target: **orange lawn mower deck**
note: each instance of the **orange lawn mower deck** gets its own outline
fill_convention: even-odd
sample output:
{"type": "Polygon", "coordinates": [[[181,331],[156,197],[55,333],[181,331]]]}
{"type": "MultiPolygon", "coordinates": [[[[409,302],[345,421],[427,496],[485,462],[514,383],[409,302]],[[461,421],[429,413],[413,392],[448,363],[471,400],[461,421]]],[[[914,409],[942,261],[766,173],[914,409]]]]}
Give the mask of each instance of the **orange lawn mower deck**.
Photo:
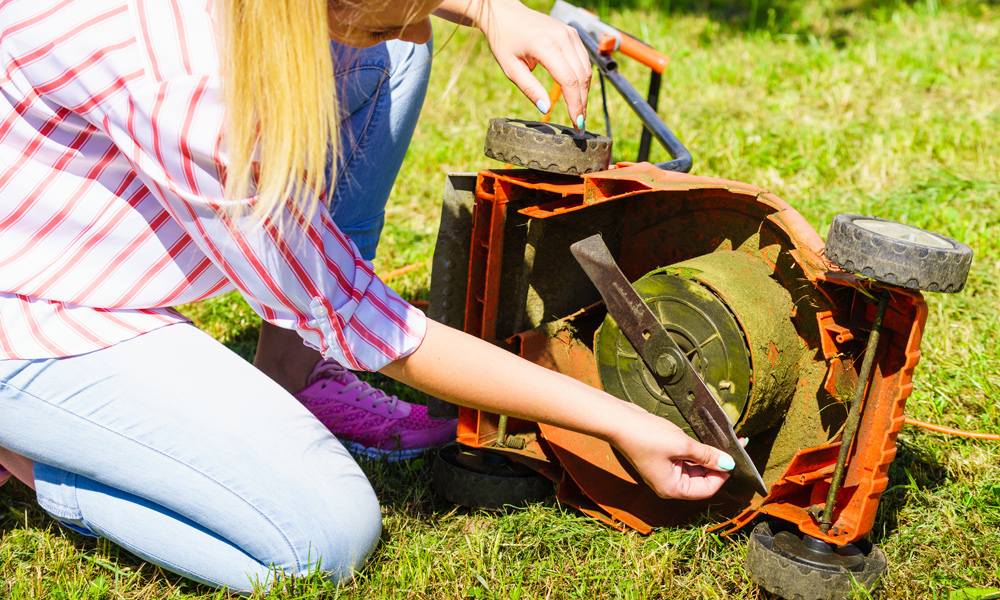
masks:
{"type": "MultiPolygon", "coordinates": [[[[694,501],[658,498],[609,443],[553,426],[465,408],[458,409],[458,445],[442,450],[435,467],[435,490],[460,504],[491,508],[544,496],[555,482],[559,500],[615,527],[646,531],[708,519],[724,535],[756,522],[748,547],[748,572],[765,588],[786,597],[841,598],[857,584],[874,590],[886,565],[883,553],[863,540],[872,528],[911,390],[927,309],[920,290],[958,292],[967,276],[972,251],[954,240],[886,220],[838,214],[825,244],[811,225],[785,201],[754,185],[676,172],[648,162],[622,163],[608,170],[610,139],[540,124],[494,119],[487,137],[487,155],[530,168],[490,169],[448,176],[432,278],[428,316],[665,417],[691,433],[693,428],[609,313],[600,293],[571,253],[570,245],[599,234],[622,272],[706,384],[738,435],[750,438],[746,449],[768,492],[762,495],[747,478],[734,474],[713,499],[694,501]],[[575,153],[596,163],[575,162],[575,153]]],[[[673,134],[644,118],[644,124],[678,159],[673,134]]],[[[431,403],[438,414],[454,407],[431,403]]]]}

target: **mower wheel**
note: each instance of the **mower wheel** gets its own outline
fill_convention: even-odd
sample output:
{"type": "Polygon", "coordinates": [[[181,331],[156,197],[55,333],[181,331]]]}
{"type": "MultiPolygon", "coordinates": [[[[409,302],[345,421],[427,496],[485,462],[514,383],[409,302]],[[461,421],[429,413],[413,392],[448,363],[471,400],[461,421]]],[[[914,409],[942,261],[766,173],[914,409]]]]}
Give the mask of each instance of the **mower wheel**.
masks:
{"type": "Polygon", "coordinates": [[[844,270],[891,285],[934,292],[958,292],[965,286],[971,264],[973,252],[968,246],[945,236],[893,221],[857,215],[841,214],[833,218],[827,239],[825,253],[829,260],[844,270]]]}
{"type": "Polygon", "coordinates": [[[887,566],[885,555],[879,548],[863,540],[843,546],[835,546],[814,538],[797,534],[788,523],[774,521],[758,523],[751,534],[747,549],[746,568],[752,580],[767,591],[789,600],[842,600],[856,597],[877,598],[880,579],[887,566]]]}
{"type": "Polygon", "coordinates": [[[531,169],[563,174],[579,175],[608,169],[611,160],[612,142],[610,138],[587,132],[577,134],[572,128],[554,124],[503,118],[492,118],[489,123],[484,150],[486,156],[502,162],[531,169]]]}
{"type": "Polygon", "coordinates": [[[508,506],[518,507],[547,498],[553,491],[553,482],[544,476],[499,454],[453,445],[442,448],[437,454],[433,472],[432,487],[437,494],[458,505],[498,512],[508,506]]]}

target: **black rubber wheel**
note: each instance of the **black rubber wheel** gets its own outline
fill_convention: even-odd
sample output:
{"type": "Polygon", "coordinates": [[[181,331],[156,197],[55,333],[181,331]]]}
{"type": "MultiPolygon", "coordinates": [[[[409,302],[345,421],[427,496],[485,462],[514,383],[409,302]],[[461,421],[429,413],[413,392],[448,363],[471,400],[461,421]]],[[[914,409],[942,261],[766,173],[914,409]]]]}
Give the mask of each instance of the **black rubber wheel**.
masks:
{"type": "Polygon", "coordinates": [[[840,214],[834,218],[827,237],[825,253],[827,259],[844,270],[890,285],[933,292],[958,292],[965,286],[974,252],[966,245],[942,235],[892,221],[858,215],[840,214]]]}
{"type": "Polygon", "coordinates": [[[572,128],[554,124],[503,118],[492,118],[489,123],[484,150],[486,156],[502,162],[531,169],[563,174],[577,175],[606,170],[611,160],[612,142],[610,138],[586,132],[578,136],[572,128]]]}
{"type": "MultiPolygon", "coordinates": [[[[746,567],[751,579],[762,588],[787,600],[842,600],[857,597],[877,597],[879,583],[887,565],[884,553],[876,546],[861,540],[845,547],[829,546],[826,559],[816,559],[807,552],[802,556],[793,556],[787,549],[803,543],[803,536],[793,532],[791,525],[784,522],[762,522],[755,527],[750,537],[747,550],[746,567]],[[850,564],[850,570],[837,563],[850,564]]],[[[824,543],[808,538],[818,545],[824,543]]]]}
{"type": "Polygon", "coordinates": [[[436,493],[446,499],[462,506],[497,511],[509,506],[517,507],[542,500],[553,494],[553,484],[549,479],[525,466],[516,463],[498,454],[453,445],[442,448],[437,454],[434,467],[432,486],[436,493]]]}

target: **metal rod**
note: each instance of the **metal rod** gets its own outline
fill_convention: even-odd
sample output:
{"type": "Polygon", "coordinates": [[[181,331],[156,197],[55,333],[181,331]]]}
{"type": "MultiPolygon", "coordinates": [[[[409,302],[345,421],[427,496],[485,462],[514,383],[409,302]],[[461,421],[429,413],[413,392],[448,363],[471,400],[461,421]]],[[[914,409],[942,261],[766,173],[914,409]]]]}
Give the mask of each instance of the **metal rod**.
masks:
{"type": "MultiPolygon", "coordinates": [[[[662,78],[660,74],[653,69],[650,76],[649,87],[647,95],[647,103],[655,113],[658,108],[658,101],[662,78]]],[[[652,135],[648,128],[644,126],[641,135],[638,153],[637,162],[647,162],[649,158],[652,135]]]]}
{"type": "Polygon", "coordinates": [[[882,291],[879,296],[879,303],[868,341],[854,397],[845,425],[837,461],[821,518],[819,520],[819,527],[821,532],[826,533],[831,527],[834,504],[842,482],[847,458],[859,425],[862,405],[864,400],[880,336],[880,330],[888,304],[889,296],[888,292],[882,291]]]}
{"type": "Polygon", "coordinates": [[[582,27],[575,22],[569,24],[577,30],[592,61],[625,100],[643,124],[664,147],[674,160],[657,164],[657,168],[678,172],[689,172],[693,163],[692,155],[662,120],[656,112],[642,96],[617,69],[617,63],[600,52],[594,38],[582,27]]]}
{"type": "MultiPolygon", "coordinates": [[[[606,136],[613,139],[611,119],[609,113],[606,88],[605,78],[602,72],[598,70],[601,91],[603,112],[606,126],[606,136]]],[[[614,159],[612,159],[612,164],[614,164],[614,159]]]]}
{"type": "Polygon", "coordinates": [[[497,434],[496,441],[496,445],[503,447],[505,446],[506,439],[507,435],[506,435],[508,420],[508,415],[500,415],[498,421],[497,434]]]}

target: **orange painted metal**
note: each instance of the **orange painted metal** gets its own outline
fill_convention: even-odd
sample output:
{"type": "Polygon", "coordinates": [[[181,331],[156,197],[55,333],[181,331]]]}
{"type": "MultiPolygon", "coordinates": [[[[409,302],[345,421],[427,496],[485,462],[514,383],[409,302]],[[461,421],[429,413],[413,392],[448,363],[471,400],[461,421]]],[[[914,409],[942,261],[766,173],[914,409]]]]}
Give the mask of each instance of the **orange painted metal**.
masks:
{"type": "MultiPolygon", "coordinates": [[[[519,170],[481,171],[478,176],[466,313],[466,331],[507,348],[536,363],[599,387],[590,340],[576,338],[569,326],[554,334],[540,327],[503,340],[495,340],[505,225],[511,213],[543,221],[614,203],[621,215],[621,242],[616,259],[631,281],[657,268],[716,251],[744,251],[771,266],[779,283],[809,300],[795,303],[792,316],[805,350],[799,388],[789,411],[815,411],[816,398],[822,398],[828,408],[842,402],[841,396],[856,383],[861,356],[857,351],[867,337],[875,310],[863,282],[831,265],[823,256],[823,241],[810,224],[787,203],[759,187],[743,183],[663,171],[649,164],[621,164],[615,169],[578,178],[519,170]]],[[[629,465],[606,442],[559,428],[511,419],[507,432],[527,440],[523,451],[500,447],[496,442],[498,416],[466,409],[460,411],[458,442],[502,452],[533,466],[559,482],[559,499],[617,527],[648,531],[654,527],[692,520],[709,511],[724,522],[714,526],[728,534],[762,514],[794,522],[803,533],[839,544],[853,542],[871,531],[901,429],[927,311],[920,293],[893,289],[858,433],[848,461],[844,484],[837,498],[830,532],[821,533],[812,515],[825,501],[839,447],[838,431],[812,414],[815,429],[800,436],[808,444],[782,449],[789,456],[764,472],[770,491],[765,498],[730,489],[713,500],[697,502],[659,499],[634,473],[629,465]]],[[[774,438],[751,439],[751,444],[778,454],[779,445],[774,438]]]]}
{"type": "MultiPolygon", "coordinates": [[[[912,390],[912,373],[920,357],[919,345],[927,313],[926,305],[919,294],[894,290],[891,310],[883,326],[906,341],[901,347],[884,347],[876,359],[876,365],[863,408],[862,419],[848,462],[844,484],[837,496],[831,529],[825,533],[821,531],[809,511],[811,505],[821,509],[824,505],[840,444],[831,444],[801,450],[759,506],[718,527],[729,533],[748,523],[760,513],[795,523],[802,532],[835,544],[850,543],[866,535],[873,526],[881,493],[886,489],[888,481],[887,472],[896,452],[896,438],[904,423],[905,402],[912,390]]],[[[836,351],[833,341],[836,330],[828,330],[825,358],[833,359],[836,351]]],[[[869,317],[875,316],[872,306],[869,317]]]]}
{"type": "Polygon", "coordinates": [[[614,52],[618,44],[618,39],[614,36],[603,32],[598,39],[598,50],[601,54],[610,55],[614,52]]]}
{"type": "Polygon", "coordinates": [[[662,74],[666,69],[669,63],[669,58],[665,55],[654,49],[642,42],[623,33],[618,51],[637,60],[641,63],[649,67],[656,72],[662,74]]]}

